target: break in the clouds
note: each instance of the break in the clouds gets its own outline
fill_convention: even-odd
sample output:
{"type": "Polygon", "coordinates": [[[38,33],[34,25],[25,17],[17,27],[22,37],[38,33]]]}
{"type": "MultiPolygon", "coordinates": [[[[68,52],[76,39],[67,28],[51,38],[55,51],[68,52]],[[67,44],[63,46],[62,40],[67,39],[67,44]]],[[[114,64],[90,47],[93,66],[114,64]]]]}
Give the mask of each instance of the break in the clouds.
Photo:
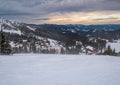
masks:
{"type": "Polygon", "coordinates": [[[95,20],[97,20],[99,24],[100,23],[119,23],[120,17],[118,16],[120,13],[120,0],[0,0],[0,16],[11,19],[18,20],[29,23],[38,23],[36,24],[43,23],[49,23],[66,24],[73,23],[82,24],[80,23],[87,24],[94,24],[95,20]],[[111,17],[106,17],[109,15],[111,17]]]}

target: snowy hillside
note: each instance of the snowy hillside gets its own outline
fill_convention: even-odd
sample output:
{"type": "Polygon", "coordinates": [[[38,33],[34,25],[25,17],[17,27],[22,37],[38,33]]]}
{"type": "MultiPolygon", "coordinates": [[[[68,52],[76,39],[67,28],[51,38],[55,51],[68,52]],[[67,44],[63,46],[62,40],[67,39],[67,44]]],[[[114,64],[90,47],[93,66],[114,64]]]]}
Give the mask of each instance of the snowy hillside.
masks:
{"type": "Polygon", "coordinates": [[[11,21],[1,18],[0,19],[0,30],[2,28],[3,31],[8,33],[12,33],[15,34],[13,33],[21,35],[21,31],[16,27],[14,26],[17,26],[19,23],[11,21]]]}
{"type": "Polygon", "coordinates": [[[0,55],[0,85],[120,85],[120,58],[118,57],[102,56],[88,55],[90,56],[82,55],[54,55],[26,54],[17,54],[19,55],[4,56],[0,55]]]}
{"type": "Polygon", "coordinates": [[[27,29],[33,31],[36,29],[31,28],[23,23],[20,23],[15,21],[9,20],[2,18],[0,18],[0,30],[2,27],[3,32],[6,32],[12,34],[16,34],[20,35],[24,34],[23,31],[25,29],[27,29]],[[24,27],[24,29],[21,28],[24,27]]]}
{"type": "MultiPolygon", "coordinates": [[[[63,25],[45,24],[39,25],[31,24],[27,24],[9,20],[2,18],[0,18],[0,29],[2,28],[4,34],[7,40],[8,39],[10,42],[10,44],[12,48],[12,53],[56,53],[56,52],[58,53],[78,54],[84,51],[84,52],[88,53],[88,51],[90,51],[89,53],[104,53],[104,50],[106,46],[106,40],[110,40],[119,39],[120,37],[120,26],[119,24],[113,25],[74,25],[63,25]],[[86,48],[87,46],[91,46],[92,48],[93,49],[86,48]],[[112,29],[114,29],[113,31],[109,31],[112,29]],[[78,44],[76,42],[82,42],[78,44]],[[105,30],[108,29],[107,31],[105,30]],[[82,49],[83,47],[83,51],[82,49]],[[59,52],[58,51],[59,49],[59,52]]],[[[119,48],[120,46],[118,46],[118,48],[116,50],[117,54],[119,52],[119,48]]],[[[114,45],[112,44],[111,44],[113,49],[114,49],[114,45]]]]}
{"type": "Polygon", "coordinates": [[[120,52],[120,41],[115,41],[117,42],[108,42],[106,46],[107,48],[109,44],[111,48],[113,50],[114,50],[114,48],[117,53],[120,52]]]}
{"type": "MultiPolygon", "coordinates": [[[[0,18],[0,31],[2,27],[2,31],[7,34],[4,35],[7,35],[8,38],[9,36],[10,42],[10,46],[11,44],[12,49],[14,49],[14,53],[17,49],[17,48],[20,49],[18,48],[22,48],[23,51],[26,47],[28,53],[29,51],[30,53],[30,47],[31,49],[30,44],[33,44],[31,43],[35,42],[34,45],[35,43],[35,48],[38,49],[45,50],[49,48],[50,49],[55,48],[55,47],[59,48],[64,47],[60,44],[58,44],[59,41],[52,39],[48,38],[50,37],[46,38],[46,36],[40,36],[40,33],[36,34],[35,31],[37,28],[33,28],[28,25],[24,23],[20,23],[15,21],[8,20],[3,18],[0,18]],[[41,45],[37,43],[41,43],[43,45],[41,45]],[[36,41],[33,41],[34,40],[36,41]]],[[[46,33],[46,34],[50,35],[47,33],[46,33]]]]}

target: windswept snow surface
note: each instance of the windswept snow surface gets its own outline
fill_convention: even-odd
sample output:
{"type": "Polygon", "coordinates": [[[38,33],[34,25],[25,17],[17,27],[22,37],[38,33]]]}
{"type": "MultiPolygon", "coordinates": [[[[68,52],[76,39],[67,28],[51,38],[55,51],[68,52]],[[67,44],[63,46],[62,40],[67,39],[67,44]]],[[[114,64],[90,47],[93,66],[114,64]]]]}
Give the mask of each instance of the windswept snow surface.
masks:
{"type": "Polygon", "coordinates": [[[120,57],[105,56],[101,56],[89,55],[88,56],[84,55],[56,55],[32,54],[14,54],[16,55],[6,56],[1,56],[0,54],[0,85],[120,85],[120,57]]]}

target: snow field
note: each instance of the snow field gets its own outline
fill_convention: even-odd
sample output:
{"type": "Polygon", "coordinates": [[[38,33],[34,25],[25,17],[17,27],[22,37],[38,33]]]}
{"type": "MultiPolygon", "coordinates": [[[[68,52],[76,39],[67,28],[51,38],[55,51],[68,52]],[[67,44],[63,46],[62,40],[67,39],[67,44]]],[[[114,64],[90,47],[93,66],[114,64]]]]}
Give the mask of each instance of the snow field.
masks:
{"type": "Polygon", "coordinates": [[[16,55],[6,56],[1,56],[0,54],[0,85],[120,85],[120,59],[119,57],[105,56],[87,55],[56,55],[50,54],[52,55],[38,54],[14,54],[16,55]]]}

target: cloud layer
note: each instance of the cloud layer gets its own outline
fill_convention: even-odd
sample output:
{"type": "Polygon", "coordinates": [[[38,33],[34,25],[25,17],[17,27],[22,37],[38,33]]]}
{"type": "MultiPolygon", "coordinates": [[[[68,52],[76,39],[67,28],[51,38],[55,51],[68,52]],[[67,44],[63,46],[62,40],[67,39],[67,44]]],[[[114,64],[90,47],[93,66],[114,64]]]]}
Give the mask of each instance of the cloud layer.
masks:
{"type": "Polygon", "coordinates": [[[0,0],[0,16],[5,17],[12,19],[18,20],[16,19],[18,19],[25,22],[36,23],[34,22],[41,23],[46,23],[44,22],[51,19],[55,16],[61,16],[68,15],[68,14],[72,16],[71,14],[75,13],[77,14],[82,13],[87,14],[85,13],[100,12],[105,12],[103,13],[112,12],[110,13],[119,12],[120,10],[120,0],[0,0]],[[39,21],[41,22],[38,22],[39,21]]]}

